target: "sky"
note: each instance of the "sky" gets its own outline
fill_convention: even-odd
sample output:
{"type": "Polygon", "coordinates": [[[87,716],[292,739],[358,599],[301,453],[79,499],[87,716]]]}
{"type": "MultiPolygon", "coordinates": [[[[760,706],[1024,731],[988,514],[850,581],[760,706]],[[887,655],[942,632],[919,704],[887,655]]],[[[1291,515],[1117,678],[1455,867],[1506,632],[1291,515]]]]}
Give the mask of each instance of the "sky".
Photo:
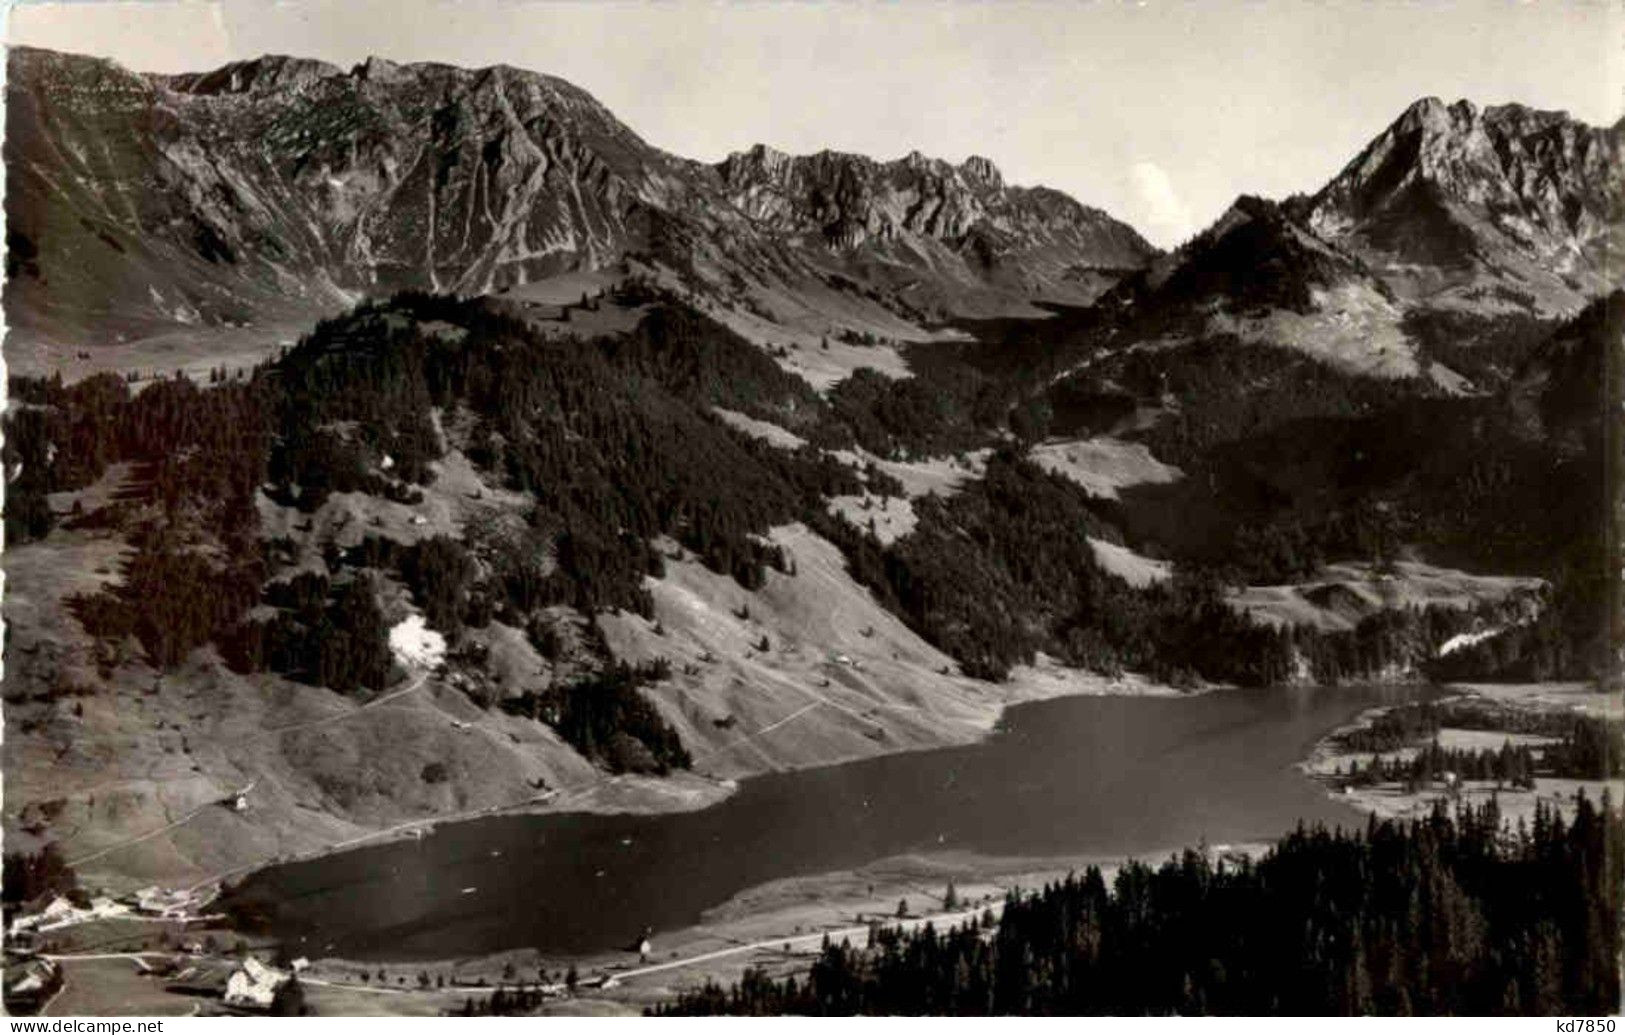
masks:
{"type": "Polygon", "coordinates": [[[194,71],[267,52],[317,57],[348,67],[370,55],[476,66],[503,63],[558,75],[590,91],[650,143],[688,157],[713,161],[758,142],[797,154],[832,148],[892,159],[914,150],[957,162],[974,153],[993,159],[1010,183],[1051,185],[1129,222],[1157,245],[1171,247],[1212,221],[1241,192],[1276,197],[1317,189],[1412,102],[1425,96],[1562,109],[1592,124],[1611,124],[1625,112],[1625,4],[1547,0],[1516,2],[1242,0],[987,2],[983,0],[787,0],[783,2],[696,0],[459,0],[140,0],[136,2],[14,0],[8,10],[7,41],[106,56],[139,71],[194,71]]]}

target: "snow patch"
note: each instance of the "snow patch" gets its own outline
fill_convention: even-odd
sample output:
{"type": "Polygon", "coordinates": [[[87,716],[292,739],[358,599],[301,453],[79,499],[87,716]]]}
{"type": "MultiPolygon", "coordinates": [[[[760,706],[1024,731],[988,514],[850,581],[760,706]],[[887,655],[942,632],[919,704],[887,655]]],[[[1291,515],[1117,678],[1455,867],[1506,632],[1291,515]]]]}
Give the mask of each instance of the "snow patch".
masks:
{"type": "Polygon", "coordinates": [[[1451,637],[1439,648],[1438,656],[1443,657],[1462,649],[1469,647],[1499,635],[1504,629],[1498,627],[1475,632],[1461,633],[1451,637]]]}
{"type": "Polygon", "coordinates": [[[444,659],[446,644],[443,635],[427,627],[424,618],[419,615],[411,615],[393,627],[389,634],[389,644],[398,659],[408,665],[429,668],[439,665],[444,659]]]}

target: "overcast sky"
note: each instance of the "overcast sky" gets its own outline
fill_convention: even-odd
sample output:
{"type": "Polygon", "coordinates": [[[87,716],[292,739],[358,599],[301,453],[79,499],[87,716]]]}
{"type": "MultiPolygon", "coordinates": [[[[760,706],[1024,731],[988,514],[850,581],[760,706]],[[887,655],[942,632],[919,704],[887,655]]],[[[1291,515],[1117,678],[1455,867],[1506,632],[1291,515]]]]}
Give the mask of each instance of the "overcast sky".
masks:
{"type": "Polygon", "coordinates": [[[1279,196],[1317,188],[1413,100],[1427,95],[1563,109],[1593,124],[1613,123],[1625,108],[1625,16],[1617,2],[1428,3],[1194,2],[993,4],[956,0],[900,0],[890,3],[561,2],[393,0],[231,0],[41,3],[25,1],[10,9],[10,41],[107,56],[140,71],[189,71],[267,52],[319,57],[347,66],[369,55],[477,66],[504,63],[556,74],[590,90],[651,144],[710,161],[759,141],[795,153],[831,148],[893,158],[914,150],[958,161],[973,153],[990,157],[1013,183],[1051,185],[1129,221],[1160,246],[1173,245],[1213,219],[1240,192],[1279,196]]]}

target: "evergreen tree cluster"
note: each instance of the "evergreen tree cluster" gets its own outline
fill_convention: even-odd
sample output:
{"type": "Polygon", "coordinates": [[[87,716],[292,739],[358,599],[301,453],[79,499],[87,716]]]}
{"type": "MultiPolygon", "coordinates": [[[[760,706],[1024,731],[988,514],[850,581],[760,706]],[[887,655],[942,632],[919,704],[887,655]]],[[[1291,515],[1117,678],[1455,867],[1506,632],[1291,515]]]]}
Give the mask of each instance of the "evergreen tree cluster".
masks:
{"type": "Polygon", "coordinates": [[[59,379],[11,379],[15,411],[7,415],[6,463],[23,467],[8,494],[7,531],[24,541],[47,534],[55,522],[45,494],[84,487],[104,475],[110,463],[131,464],[128,486],[99,519],[122,525],[134,550],[122,563],[122,581],[114,587],[68,601],[89,632],[112,640],[135,636],[152,664],[166,669],[223,632],[256,597],[263,575],[254,502],[268,453],[267,397],[262,380],[236,381],[206,390],[183,377],[156,381],[134,395],[117,376],[100,375],[66,387],[59,379]],[[20,506],[13,508],[12,489],[19,486],[20,506]]]}
{"type": "MultiPolygon", "coordinates": [[[[644,578],[664,572],[653,539],[668,534],[749,589],[762,585],[766,569],[790,570],[788,555],[760,534],[816,508],[830,495],[864,492],[863,475],[810,449],[786,453],[734,432],[709,412],[719,404],[785,421],[824,421],[826,409],[812,390],[724,328],[665,301],[630,335],[613,341],[550,340],[482,303],[409,293],[321,323],[290,351],[243,379],[217,379],[206,389],[179,377],[134,392],[119,378],[14,380],[5,459],[17,476],[8,518],[15,541],[45,535],[53,524],[47,494],[86,486],[115,462],[133,463],[140,496],[103,510],[98,519],[125,522],[134,549],[118,586],[73,601],[86,630],[113,641],[136,636],[154,665],[168,669],[211,640],[240,671],[270,670],[342,691],[382,688],[392,671],[372,570],[401,578],[435,627],[452,636],[499,613],[523,628],[546,605],[565,604],[586,612],[618,606],[652,614],[644,578]],[[333,492],[365,492],[414,503],[446,446],[435,414],[464,414],[474,427],[470,454],[493,478],[536,498],[528,532],[509,542],[461,544],[439,537],[406,548],[374,537],[358,551],[327,550],[328,571],[277,580],[277,551],[260,548],[255,493],[312,511],[333,492]]],[[[661,771],[688,761],[676,737],[619,672],[597,684],[560,689],[560,720],[568,738],[613,768],[661,771]]]]}
{"type": "MultiPolygon", "coordinates": [[[[1346,751],[1383,756],[1423,742],[1433,745],[1417,758],[1417,782],[1428,782],[1446,770],[1471,779],[1500,779],[1503,757],[1512,753],[1518,774],[1598,781],[1625,775],[1625,723],[1593,715],[1510,708],[1472,700],[1408,703],[1382,712],[1368,724],[1336,735],[1336,743],[1346,751]],[[1498,751],[1466,752],[1439,750],[1437,735],[1442,728],[1501,731],[1553,739],[1535,749],[1504,747],[1498,751]]],[[[1374,762],[1360,771],[1366,783],[1407,779],[1406,762],[1386,762],[1380,767],[1374,762]]]]}
{"type": "Polygon", "coordinates": [[[1494,391],[1452,398],[1421,377],[1395,382],[1356,376],[1299,353],[1222,336],[1204,336],[1171,348],[1109,350],[1110,305],[1069,321],[1080,344],[1071,345],[1075,371],[1046,387],[1058,433],[1122,433],[1146,443],[1160,460],[1178,465],[1187,476],[1172,485],[1139,485],[1123,492],[1123,527],[1141,549],[1149,543],[1181,565],[1211,567],[1227,583],[1272,584],[1303,579],[1331,558],[1360,558],[1391,565],[1405,548],[1462,568],[1541,573],[1552,581],[1551,606],[1535,621],[1516,624],[1431,666],[1438,678],[1508,680],[1593,679],[1610,673],[1609,645],[1625,634],[1608,573],[1619,568],[1607,530],[1609,441],[1618,441],[1622,421],[1605,396],[1625,305],[1625,292],[1615,292],[1559,327],[1532,321],[1485,328],[1444,314],[1424,319],[1423,363],[1448,340],[1452,358],[1494,391]],[[1153,408],[1161,416],[1142,430],[1123,431],[1131,416],[1153,408]]]}
{"type": "Polygon", "coordinates": [[[464,1017],[493,1016],[525,1016],[543,1004],[544,997],[540,991],[519,986],[511,990],[499,986],[490,996],[477,1000],[472,997],[465,997],[464,1004],[452,1015],[464,1017]]]}
{"type": "Polygon", "coordinates": [[[1192,477],[1182,486],[1129,492],[1129,503],[1194,506],[1198,499],[1208,512],[1183,531],[1152,518],[1147,527],[1188,556],[1229,561],[1252,582],[1280,582],[1303,570],[1313,555],[1393,561],[1401,543],[1468,564],[1554,573],[1599,557],[1602,528],[1595,515],[1604,498],[1602,438],[1595,428],[1575,445],[1561,445],[1553,435],[1532,433],[1523,402],[1502,397],[1439,398],[1400,392],[1385,400],[1373,397],[1382,390],[1373,381],[1342,375],[1326,383],[1304,383],[1276,403],[1271,394],[1210,386],[1180,396],[1180,414],[1146,432],[1144,438],[1157,457],[1176,463],[1192,477]],[[1241,548],[1266,546],[1262,555],[1243,556],[1241,548]],[[1358,390],[1338,391],[1333,386],[1347,382],[1358,390]],[[1196,539],[1206,529],[1214,533],[1205,543],[1196,539]]]}
{"type": "Polygon", "coordinates": [[[820,396],[802,379],[786,371],[767,354],[719,324],[668,297],[663,297],[629,334],[605,339],[600,346],[611,365],[658,384],[678,397],[703,406],[717,406],[773,422],[794,432],[808,432],[829,422],[829,409],[820,396]]]}
{"type": "Polygon", "coordinates": [[[1333,739],[1345,749],[1353,752],[1379,754],[1392,752],[1416,743],[1434,739],[1445,723],[1445,707],[1428,701],[1390,708],[1374,716],[1368,724],[1340,733],[1333,739]]]}
{"type": "Polygon", "coordinates": [[[615,773],[632,772],[666,775],[672,768],[687,768],[692,760],[677,735],[636,688],[670,677],[670,665],[662,659],[636,668],[623,662],[609,666],[603,671],[539,692],[528,692],[502,700],[501,707],[509,713],[545,721],[585,757],[615,773]]]}
{"type": "Polygon", "coordinates": [[[1552,332],[1552,323],[1532,314],[1508,311],[1487,315],[1465,310],[1420,308],[1407,311],[1403,323],[1406,333],[1417,345],[1420,358],[1424,364],[1438,363],[1482,386],[1499,389],[1509,386],[1516,374],[1552,332]]]}
{"type": "Polygon", "coordinates": [[[1006,400],[998,385],[962,365],[936,360],[915,365],[912,378],[896,379],[869,368],[859,368],[832,388],[828,396],[830,413],[815,437],[825,447],[839,447],[854,442],[872,453],[889,459],[948,454],[988,445],[1004,422],[1006,400]]]}
{"type": "Polygon", "coordinates": [[[1077,393],[1108,395],[1123,393],[1152,404],[1168,399],[1176,403],[1179,411],[1144,434],[1144,439],[1160,459],[1180,467],[1206,467],[1209,452],[1221,445],[1243,442],[1263,431],[1302,420],[1332,421],[1359,417],[1393,407],[1397,401],[1437,394],[1422,382],[1393,382],[1349,374],[1301,352],[1217,334],[1171,349],[1125,350],[1100,357],[1050,391],[1057,401],[1057,429],[1076,431],[1064,401],[1077,393]]]}
{"type": "Polygon", "coordinates": [[[1360,619],[1352,630],[1327,632],[1301,626],[1291,631],[1293,643],[1304,658],[1315,681],[1332,685],[1351,680],[1391,675],[1396,672],[1421,675],[1430,669],[1440,646],[1455,635],[1471,628],[1480,616],[1472,611],[1447,605],[1411,606],[1377,611],[1360,619]]]}
{"type": "Polygon", "coordinates": [[[1084,329],[1070,353],[1075,370],[1046,388],[1059,434],[1126,433],[1187,474],[1175,485],[1139,485],[1123,493],[1127,528],[1134,542],[1151,542],[1182,564],[1214,566],[1226,581],[1273,584],[1304,577],[1330,558],[1365,558],[1392,563],[1402,545],[1462,567],[1539,572],[1553,578],[1555,607],[1548,616],[1453,656],[1454,678],[1594,678],[1606,671],[1611,605],[1607,532],[1609,435],[1618,437],[1620,420],[1605,398],[1610,355],[1625,313],[1625,293],[1615,293],[1561,326],[1529,320],[1483,321],[1453,314],[1421,314],[1411,320],[1426,362],[1448,343],[1450,365],[1492,391],[1451,398],[1423,377],[1394,382],[1357,376],[1293,351],[1207,334],[1173,348],[1108,350],[1112,320],[1109,304],[1068,322],[1084,329]],[[1142,431],[1123,431],[1129,417],[1152,408],[1160,418],[1142,431]]]}
{"type": "Polygon", "coordinates": [[[1228,605],[1224,584],[1209,570],[1179,571],[1168,582],[1137,588],[1101,568],[1089,540],[1121,541],[1108,506],[1065,477],[1046,472],[1007,450],[989,459],[985,475],[946,500],[929,497],[914,502],[918,522],[912,534],[886,546],[838,518],[822,518],[819,529],[844,549],[853,575],[925,638],[959,660],[967,675],[1002,679],[1013,665],[1030,663],[1038,651],[1096,671],[1134,670],[1183,685],[1201,679],[1245,685],[1277,684],[1294,676],[1301,657],[1318,680],[1330,683],[1366,677],[1396,665],[1413,668],[1474,619],[1471,614],[1445,607],[1378,612],[1346,632],[1321,632],[1309,627],[1278,628],[1257,623],[1228,605]]]}
{"type": "Polygon", "coordinates": [[[1542,748],[1542,761],[1545,769],[1558,778],[1593,780],[1618,778],[1625,775],[1625,723],[1608,721],[1592,716],[1575,716],[1571,730],[1560,742],[1542,748]]]}
{"type": "Polygon", "coordinates": [[[538,985],[517,984],[511,987],[499,986],[487,996],[480,1000],[468,995],[461,1006],[452,1011],[451,1015],[463,1017],[498,1016],[525,1016],[533,1014],[550,996],[538,985]]]}
{"type": "MultiPolygon", "coordinates": [[[[521,612],[558,602],[589,612],[615,606],[649,614],[644,577],[663,572],[661,557],[647,544],[658,535],[670,535],[749,589],[762,585],[766,568],[787,569],[787,556],[758,537],[771,526],[793,519],[827,495],[862,491],[864,482],[851,468],[809,450],[786,453],[735,433],[708,412],[717,404],[779,419],[818,416],[817,395],[750,345],[698,314],[668,305],[657,307],[627,336],[590,342],[551,339],[483,304],[408,294],[361,310],[347,320],[325,323],[278,365],[301,371],[295,379],[306,410],[330,424],[406,428],[432,407],[465,410],[474,420],[469,457],[499,480],[538,499],[531,521],[557,565],[538,566],[524,551],[498,550],[480,558],[498,584],[469,590],[498,606],[504,600],[521,612]],[[461,335],[424,332],[423,322],[453,322],[461,335]],[[349,406],[349,394],[359,382],[362,406],[349,406]]],[[[447,600],[430,619],[439,628],[457,625],[447,600]]],[[[417,590],[421,580],[409,569],[405,575],[417,590]]]]}
{"type": "MultiPolygon", "coordinates": [[[[429,627],[446,634],[448,642],[455,643],[465,627],[485,627],[499,603],[492,599],[491,588],[479,559],[471,549],[452,537],[436,534],[407,545],[378,535],[367,535],[357,547],[343,553],[334,565],[365,572],[385,572],[398,578],[410,590],[429,627]]],[[[537,601],[527,599],[519,612],[523,618],[537,601]]],[[[545,544],[531,543],[539,553],[545,550],[545,544]]],[[[268,592],[266,603],[277,603],[268,592]]]]}
{"type": "Polygon", "coordinates": [[[36,852],[15,850],[5,852],[0,868],[0,897],[7,923],[18,908],[46,896],[78,897],[81,893],[76,875],[56,842],[49,842],[36,852]]]}
{"type": "Polygon", "coordinates": [[[554,529],[558,562],[570,582],[568,603],[587,611],[609,606],[641,609],[642,581],[651,566],[641,544],[667,534],[697,552],[708,565],[751,586],[781,558],[755,539],[773,525],[791,520],[826,495],[862,491],[862,480],[849,467],[807,450],[787,453],[735,433],[709,413],[710,406],[727,404],[775,416],[816,407],[804,384],[788,377],[758,350],[698,315],[655,309],[629,338],[588,341],[549,338],[484,304],[407,296],[357,312],[347,323],[322,327],[279,364],[301,369],[299,393],[318,397],[302,405],[330,421],[368,422],[381,428],[403,428],[432,407],[465,409],[475,420],[469,457],[513,488],[536,496],[541,512],[536,523],[554,529]],[[423,319],[452,320],[463,332],[459,337],[421,331],[423,319]],[[362,409],[349,406],[347,393],[357,380],[367,385],[362,409]]]}
{"type": "Polygon", "coordinates": [[[486,624],[486,609],[481,598],[475,597],[470,589],[480,573],[478,564],[467,549],[449,536],[434,536],[420,541],[401,551],[400,570],[429,626],[454,636],[466,622],[477,627],[486,624]]]}
{"type": "Polygon", "coordinates": [[[429,480],[428,463],[442,456],[442,443],[431,419],[431,402],[424,370],[424,351],[411,345],[424,337],[418,322],[391,310],[365,306],[356,313],[323,321],[274,367],[278,390],[275,395],[278,440],[269,475],[273,484],[298,487],[300,509],[313,510],[332,492],[362,491],[385,496],[394,478],[421,485],[429,480]],[[387,455],[392,478],[379,472],[387,455]]]}
{"type": "Polygon", "coordinates": [[[990,915],[945,929],[875,931],[866,947],[827,943],[807,976],[774,980],[754,969],[729,989],[710,983],[652,1011],[659,1014],[1112,1015],[1542,1015],[1610,1013],[1619,1003],[1620,906],[1625,882],[1625,819],[1605,796],[1600,808],[1582,796],[1567,819],[1542,805],[1531,828],[1507,829],[1494,803],[1408,822],[1371,820],[1362,832],[1299,827],[1257,860],[1228,861],[1190,850],[1156,868],[1130,862],[1109,883],[1095,867],[1031,894],[1011,893],[997,919],[990,915]]]}
{"type": "Polygon", "coordinates": [[[371,576],[363,571],[330,588],[326,577],[308,572],[296,577],[288,590],[279,589],[279,582],[267,586],[266,601],[287,601],[269,619],[240,622],[221,637],[222,654],[231,666],[241,672],[273,671],[342,693],[383,690],[395,671],[388,643],[389,626],[377,602],[376,590],[371,576]]]}
{"type": "Polygon", "coordinates": [[[1363,786],[1386,783],[1401,783],[1409,791],[1432,785],[1450,776],[1460,780],[1490,781],[1522,789],[1533,789],[1537,769],[1535,754],[1527,745],[1514,747],[1508,739],[1500,749],[1445,749],[1435,740],[1410,758],[1385,758],[1377,754],[1364,766],[1352,760],[1347,774],[1339,774],[1343,783],[1350,786],[1363,786]]]}
{"type": "Polygon", "coordinates": [[[150,664],[160,669],[173,668],[197,648],[227,635],[259,595],[262,570],[256,552],[218,559],[205,543],[175,543],[176,526],[157,522],[137,530],[132,537],[133,553],[122,564],[122,580],[111,588],[70,598],[69,607],[90,635],[117,642],[133,635],[141,645],[150,664]]]}

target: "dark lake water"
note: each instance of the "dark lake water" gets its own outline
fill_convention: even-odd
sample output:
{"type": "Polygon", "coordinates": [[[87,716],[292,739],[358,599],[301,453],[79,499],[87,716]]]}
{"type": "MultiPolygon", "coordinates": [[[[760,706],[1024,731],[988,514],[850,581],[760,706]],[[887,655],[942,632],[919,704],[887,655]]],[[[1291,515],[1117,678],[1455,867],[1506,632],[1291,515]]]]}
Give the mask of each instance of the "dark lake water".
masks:
{"type": "Polygon", "coordinates": [[[995,855],[1157,856],[1178,846],[1275,838],[1303,820],[1350,825],[1360,818],[1293,768],[1321,735],[1372,705],[1414,699],[1426,691],[1406,686],[1229,690],[1188,699],[1069,697],[1010,708],[1000,731],[980,744],[749,779],[732,798],[701,812],[647,816],[572,814],[495,817],[450,825],[421,840],[386,844],[259,872],[240,889],[255,900],[276,902],[273,930],[308,954],[367,959],[443,958],[528,947],[563,955],[623,947],[648,925],[657,931],[681,928],[746,887],[780,878],[844,869],[915,850],[953,850],[995,855]]]}

